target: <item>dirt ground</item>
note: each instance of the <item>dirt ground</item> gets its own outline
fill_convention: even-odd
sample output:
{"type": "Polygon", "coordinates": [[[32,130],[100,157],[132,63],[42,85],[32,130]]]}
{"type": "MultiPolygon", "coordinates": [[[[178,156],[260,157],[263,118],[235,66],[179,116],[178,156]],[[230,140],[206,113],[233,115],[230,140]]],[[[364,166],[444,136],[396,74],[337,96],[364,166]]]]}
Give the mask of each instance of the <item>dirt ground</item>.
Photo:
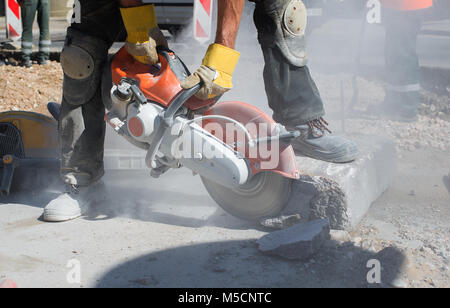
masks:
{"type": "Polygon", "coordinates": [[[58,62],[53,61],[42,67],[34,63],[32,68],[28,69],[18,66],[6,65],[0,66],[0,111],[19,110],[32,111],[49,115],[46,108],[46,104],[51,101],[56,102],[60,102],[62,93],[62,83],[63,75],[61,67],[58,62]]]}
{"type": "MultiPolygon", "coordinates": [[[[386,287],[450,287],[450,154],[449,95],[424,90],[419,122],[403,123],[378,119],[352,118],[342,123],[339,118],[342,80],[345,98],[351,97],[351,75],[316,75],[317,82],[325,101],[329,102],[329,111],[335,118],[333,125],[337,131],[344,129],[349,133],[358,132],[390,136],[397,142],[399,158],[399,173],[392,187],[376,201],[358,229],[352,233],[338,232],[320,253],[308,262],[295,264],[296,277],[305,277],[303,286],[365,286],[364,282],[354,280],[366,269],[362,261],[372,257],[389,260],[385,271],[391,275],[398,274],[386,287]]],[[[4,65],[0,67],[0,111],[15,110],[28,110],[47,114],[45,105],[49,101],[60,102],[62,79],[61,67],[56,61],[44,66],[33,65],[32,69],[4,65]]],[[[258,275],[258,266],[265,268],[286,268],[286,273],[293,264],[248,253],[254,250],[253,243],[239,242],[228,249],[221,245],[212,248],[208,261],[209,268],[203,269],[221,277],[227,277],[231,261],[249,262],[253,264],[248,270],[246,283],[250,286],[259,286],[249,279],[258,275]]],[[[362,110],[370,104],[382,102],[384,94],[381,85],[375,81],[359,78],[360,92],[360,101],[357,108],[362,110]]],[[[153,262],[161,263],[169,255],[169,264],[176,266],[183,258],[171,260],[169,252],[151,255],[145,260],[136,260],[136,272],[141,265],[153,262]]],[[[161,286],[157,280],[137,277],[133,283],[139,286],[161,286]]],[[[297,283],[291,284],[287,273],[278,286],[301,286],[297,283]]],[[[119,269],[111,271],[111,277],[121,276],[123,272],[119,269]]],[[[180,255],[192,249],[187,246],[177,250],[180,255]]],[[[76,256],[83,253],[75,251],[76,256]]],[[[211,285],[218,281],[214,278],[211,285]]]]}

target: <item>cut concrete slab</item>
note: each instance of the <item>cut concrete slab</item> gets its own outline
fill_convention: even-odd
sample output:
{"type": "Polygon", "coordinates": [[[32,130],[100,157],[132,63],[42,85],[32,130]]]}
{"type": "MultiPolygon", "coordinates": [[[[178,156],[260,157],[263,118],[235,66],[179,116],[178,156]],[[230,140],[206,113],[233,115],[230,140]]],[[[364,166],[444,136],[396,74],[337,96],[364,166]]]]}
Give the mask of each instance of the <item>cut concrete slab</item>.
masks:
{"type": "Polygon", "coordinates": [[[365,215],[374,201],[391,185],[396,173],[396,153],[395,144],[392,140],[382,137],[361,135],[351,138],[357,142],[361,153],[359,158],[355,162],[348,164],[334,164],[303,157],[297,157],[298,168],[303,175],[300,180],[293,183],[293,192],[289,204],[282,214],[291,215],[301,212],[303,217],[309,216],[309,219],[328,218],[332,229],[341,230],[354,230],[365,215]]]}
{"type": "Polygon", "coordinates": [[[259,250],[265,253],[281,256],[281,257],[294,260],[306,260],[318,252],[325,242],[330,239],[330,227],[327,219],[321,219],[304,223],[299,223],[286,229],[270,233],[264,236],[257,241],[259,245],[259,250]]]}
{"type": "Polygon", "coordinates": [[[104,162],[104,166],[106,170],[145,170],[147,169],[145,161],[146,151],[140,149],[134,146],[127,141],[122,137],[117,134],[109,125],[107,125],[106,132],[105,145],[104,162]]]}
{"type": "Polygon", "coordinates": [[[129,151],[125,150],[119,150],[105,149],[104,158],[104,168],[107,170],[143,170],[147,169],[145,161],[146,152],[137,150],[133,150],[129,151]]]}

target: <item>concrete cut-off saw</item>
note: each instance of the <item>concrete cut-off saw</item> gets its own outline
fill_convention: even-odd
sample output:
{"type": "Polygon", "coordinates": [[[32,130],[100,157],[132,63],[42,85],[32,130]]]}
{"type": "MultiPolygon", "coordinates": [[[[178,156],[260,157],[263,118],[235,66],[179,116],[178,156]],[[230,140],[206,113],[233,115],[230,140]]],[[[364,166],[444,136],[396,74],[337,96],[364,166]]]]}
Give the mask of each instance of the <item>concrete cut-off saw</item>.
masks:
{"type": "MultiPolygon", "coordinates": [[[[105,120],[115,131],[133,145],[146,151],[145,163],[151,171],[150,175],[157,178],[169,170],[184,167],[199,175],[210,196],[226,211],[234,216],[251,221],[256,221],[277,215],[286,207],[291,196],[292,182],[300,177],[296,164],[296,159],[290,141],[300,135],[297,131],[290,132],[256,107],[242,102],[234,101],[219,102],[219,98],[203,100],[194,97],[203,85],[199,84],[188,90],[182,89],[180,83],[191,74],[185,65],[173,51],[166,49],[158,49],[160,64],[150,66],[138,62],[123,48],[112,57],[106,66],[102,78],[102,95],[107,111],[105,120]]],[[[25,112],[7,112],[0,115],[0,135],[3,175],[0,192],[8,195],[14,170],[20,166],[42,166],[59,164],[57,149],[57,122],[42,115],[25,112]]],[[[56,120],[59,116],[59,105],[49,102],[48,109],[56,120]]]]}
{"type": "Polygon", "coordinates": [[[157,178],[171,169],[185,167],[198,174],[211,197],[227,212],[239,218],[254,221],[279,214],[287,204],[291,193],[292,181],[299,178],[294,151],[290,143],[292,139],[298,137],[300,133],[296,131],[290,132],[256,107],[242,102],[234,101],[219,102],[218,98],[206,100],[197,99],[195,95],[201,87],[201,83],[185,91],[179,84],[191,74],[184,63],[172,50],[158,48],[160,64],[151,66],[143,64],[135,60],[123,47],[110,60],[103,74],[102,81],[103,100],[108,111],[104,119],[115,131],[134,145],[146,151],[145,161],[151,175],[157,178]]]}

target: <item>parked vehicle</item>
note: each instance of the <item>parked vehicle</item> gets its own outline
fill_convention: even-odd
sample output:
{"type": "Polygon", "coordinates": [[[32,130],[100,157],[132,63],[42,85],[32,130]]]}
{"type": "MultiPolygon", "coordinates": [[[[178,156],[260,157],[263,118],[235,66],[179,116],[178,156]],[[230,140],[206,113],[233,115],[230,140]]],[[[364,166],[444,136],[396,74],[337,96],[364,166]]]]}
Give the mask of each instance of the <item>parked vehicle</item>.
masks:
{"type": "Polygon", "coordinates": [[[156,12],[159,24],[162,29],[166,29],[173,33],[177,32],[182,26],[184,26],[192,21],[194,0],[157,0],[152,2],[155,4],[156,12]]]}

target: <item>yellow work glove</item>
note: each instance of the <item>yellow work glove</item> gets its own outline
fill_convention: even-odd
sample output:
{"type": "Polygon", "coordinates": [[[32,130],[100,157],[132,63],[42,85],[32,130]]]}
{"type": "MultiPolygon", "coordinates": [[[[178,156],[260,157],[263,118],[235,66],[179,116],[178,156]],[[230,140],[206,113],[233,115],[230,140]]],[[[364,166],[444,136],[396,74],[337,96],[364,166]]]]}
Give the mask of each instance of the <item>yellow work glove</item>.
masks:
{"type": "Polygon", "coordinates": [[[163,46],[168,48],[167,42],[164,36],[158,27],[154,7],[154,5],[147,5],[143,6],[126,8],[121,8],[121,13],[124,24],[127,31],[127,39],[125,45],[126,50],[137,60],[143,63],[152,65],[158,63],[159,61],[158,55],[156,49],[157,46],[163,46]]]}
{"type": "Polygon", "coordinates": [[[195,96],[203,100],[213,98],[219,95],[221,95],[228,91],[232,88],[232,75],[239,59],[240,53],[232,49],[219,44],[210,45],[199,69],[180,84],[183,89],[190,89],[202,81],[203,85],[199,92],[195,96]]]}

